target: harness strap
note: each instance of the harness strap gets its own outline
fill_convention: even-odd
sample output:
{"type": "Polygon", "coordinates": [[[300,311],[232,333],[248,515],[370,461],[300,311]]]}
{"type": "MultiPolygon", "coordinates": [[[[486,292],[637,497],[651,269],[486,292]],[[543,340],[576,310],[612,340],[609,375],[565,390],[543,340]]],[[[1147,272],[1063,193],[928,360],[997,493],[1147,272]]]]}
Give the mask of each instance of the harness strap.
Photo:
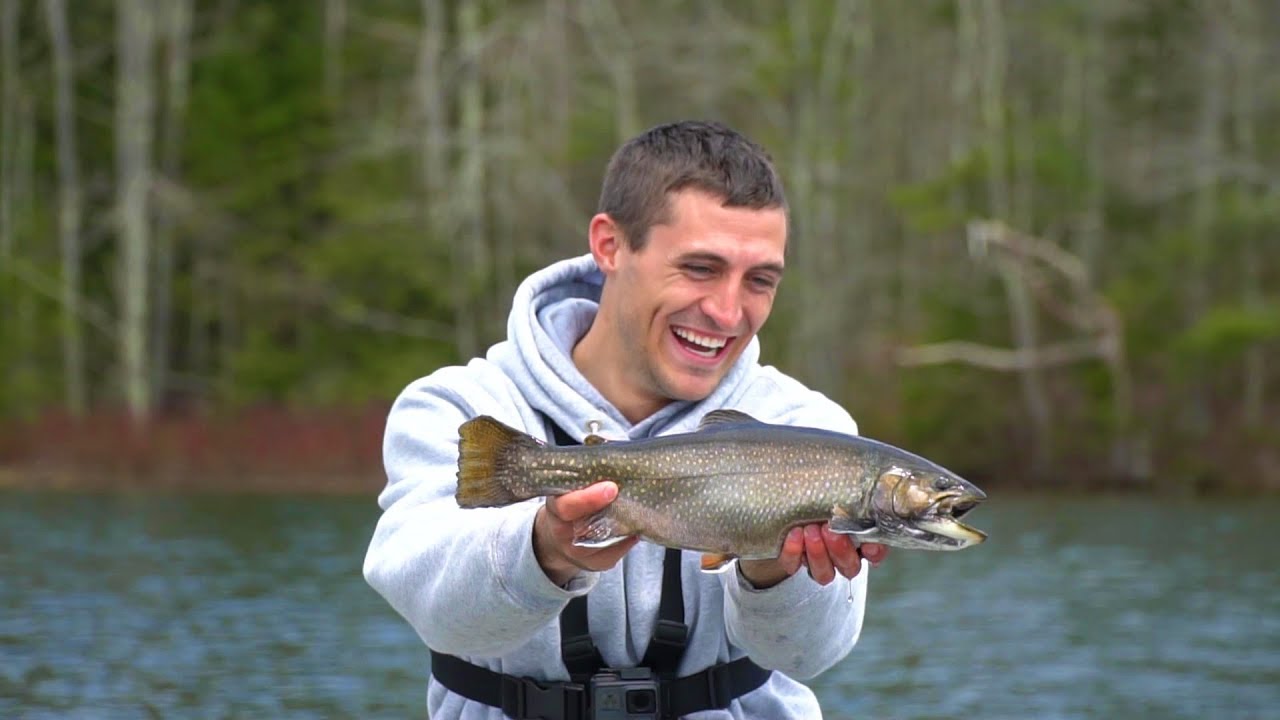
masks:
{"type": "Polygon", "coordinates": [[[515,720],[585,720],[589,719],[587,694],[584,685],[576,683],[540,683],[531,679],[503,674],[470,663],[455,656],[431,651],[431,673],[435,680],[449,690],[470,700],[501,709],[504,715],[515,720]]]}
{"type": "MultiPolygon", "coordinates": [[[[576,682],[583,682],[603,666],[604,661],[589,634],[587,595],[573,597],[562,612],[560,618],[561,651],[562,659],[572,679],[576,682]]],[[[544,415],[544,419],[550,425],[556,446],[580,445],[557,424],[544,415]]]]}
{"type": "Polygon", "coordinates": [[[587,595],[572,598],[560,615],[561,654],[562,660],[572,679],[576,682],[583,682],[604,665],[602,656],[590,637],[587,616],[587,595]]]}
{"type": "MultiPolygon", "coordinates": [[[[503,674],[469,663],[455,656],[431,652],[431,675],[444,687],[467,699],[501,709],[506,716],[515,720],[586,720],[589,716],[589,694],[583,684],[558,682],[540,683],[531,679],[503,674]]],[[[733,700],[757,689],[769,679],[772,673],[744,657],[734,661],[714,666],[689,676],[662,683],[664,717],[675,718],[707,710],[727,708],[733,700]]]]}
{"type": "Polygon", "coordinates": [[[684,621],[684,609],[681,573],[681,550],[668,548],[664,560],[663,582],[658,617],[653,636],[642,660],[641,664],[666,677],[675,677],[688,641],[688,628],[684,621]]]}

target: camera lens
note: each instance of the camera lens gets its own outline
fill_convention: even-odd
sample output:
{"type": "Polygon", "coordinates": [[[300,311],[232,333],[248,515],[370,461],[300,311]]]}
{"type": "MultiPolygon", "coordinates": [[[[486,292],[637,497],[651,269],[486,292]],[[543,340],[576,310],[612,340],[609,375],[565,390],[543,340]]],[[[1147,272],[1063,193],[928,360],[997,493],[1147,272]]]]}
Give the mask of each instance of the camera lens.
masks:
{"type": "Polygon", "coordinates": [[[631,690],[626,693],[626,702],[627,712],[630,714],[652,713],[656,711],[656,694],[654,690],[631,690]]]}

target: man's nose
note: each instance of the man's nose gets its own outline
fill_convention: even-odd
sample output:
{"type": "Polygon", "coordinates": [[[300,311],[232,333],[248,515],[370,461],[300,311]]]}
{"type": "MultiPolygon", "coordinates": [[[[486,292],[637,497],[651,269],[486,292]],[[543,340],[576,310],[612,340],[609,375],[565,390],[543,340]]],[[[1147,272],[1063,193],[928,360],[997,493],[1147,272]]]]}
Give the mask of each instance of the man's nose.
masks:
{"type": "Polygon", "coordinates": [[[743,314],[739,291],[740,284],[731,280],[727,280],[718,284],[714,290],[705,297],[702,303],[702,310],[716,325],[718,329],[727,332],[732,332],[739,327],[743,314]]]}

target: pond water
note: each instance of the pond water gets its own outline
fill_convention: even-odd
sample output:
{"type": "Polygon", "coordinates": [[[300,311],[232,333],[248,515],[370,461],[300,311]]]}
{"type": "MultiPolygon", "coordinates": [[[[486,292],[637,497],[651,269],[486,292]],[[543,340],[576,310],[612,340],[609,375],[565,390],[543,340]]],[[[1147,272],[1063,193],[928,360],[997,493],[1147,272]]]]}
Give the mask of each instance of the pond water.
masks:
{"type": "MultiPolygon", "coordinates": [[[[364,583],[359,566],[378,511],[370,498],[2,493],[0,507],[0,718],[372,718],[423,717],[428,656],[415,635],[364,583]]],[[[1136,497],[1002,496],[995,494],[972,518],[992,536],[985,545],[958,553],[895,552],[873,575],[865,631],[853,654],[812,683],[829,718],[1280,718],[1280,556],[1270,535],[1280,511],[1280,499],[1171,500],[1136,497]]]]}

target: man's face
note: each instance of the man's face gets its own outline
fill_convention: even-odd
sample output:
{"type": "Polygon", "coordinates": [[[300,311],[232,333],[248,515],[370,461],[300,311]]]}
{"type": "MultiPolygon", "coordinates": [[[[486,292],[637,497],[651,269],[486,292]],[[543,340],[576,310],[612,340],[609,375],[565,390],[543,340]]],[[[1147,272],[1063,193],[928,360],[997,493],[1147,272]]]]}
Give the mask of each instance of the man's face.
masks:
{"type": "Polygon", "coordinates": [[[786,213],[781,209],[726,208],[718,197],[696,190],[685,190],[669,196],[670,223],[654,225],[643,248],[635,253],[623,245],[617,250],[615,271],[610,277],[613,321],[622,350],[623,381],[633,386],[628,389],[656,407],[670,400],[698,401],[710,395],[769,316],[782,275],[787,231],[786,213]]]}

